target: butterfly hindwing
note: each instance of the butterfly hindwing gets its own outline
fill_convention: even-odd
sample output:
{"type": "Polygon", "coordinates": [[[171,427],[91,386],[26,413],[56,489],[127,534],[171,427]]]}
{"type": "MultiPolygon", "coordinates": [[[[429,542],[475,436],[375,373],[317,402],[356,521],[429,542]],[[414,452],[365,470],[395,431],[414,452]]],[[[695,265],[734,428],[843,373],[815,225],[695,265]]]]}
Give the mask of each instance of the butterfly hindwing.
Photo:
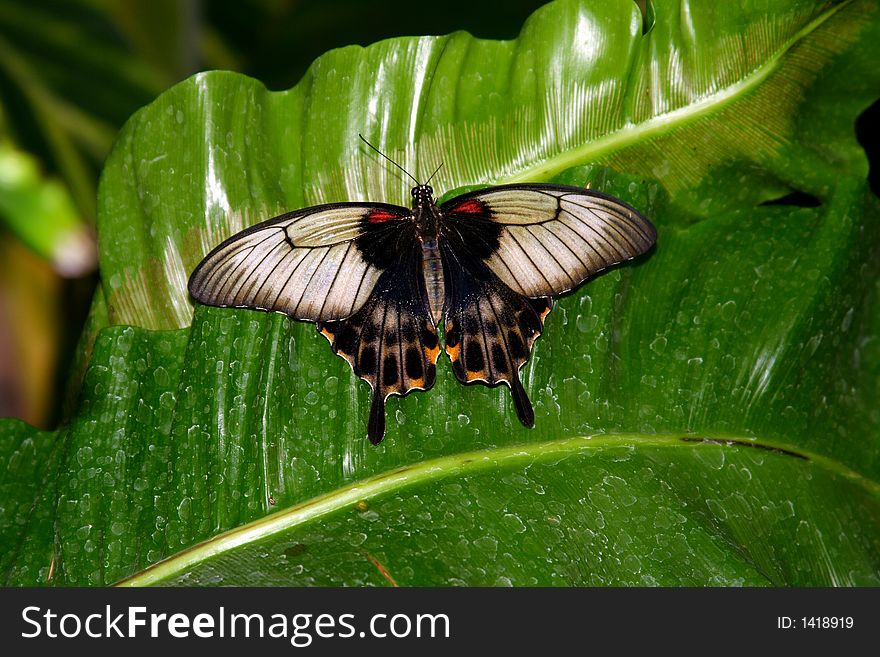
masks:
{"type": "Polygon", "coordinates": [[[441,205],[441,210],[450,229],[458,233],[464,246],[473,258],[483,261],[500,280],[514,291],[531,298],[557,295],[572,289],[589,277],[608,267],[630,259],[649,250],[656,240],[656,232],[652,224],[634,208],[611,196],[577,187],[535,184],[499,186],[458,196],[441,205]]]}
{"type": "Polygon", "coordinates": [[[445,349],[451,361],[455,375],[463,384],[478,382],[493,386],[503,382],[509,385],[519,419],[528,427],[534,426],[534,412],[519,377],[519,370],[527,360],[534,342],[543,330],[544,319],[551,309],[552,301],[546,297],[531,299],[511,290],[482,262],[471,257],[456,233],[452,231],[442,243],[441,250],[446,281],[445,336],[445,349]]]}
{"type": "Polygon", "coordinates": [[[370,383],[373,392],[368,431],[369,438],[375,445],[383,439],[385,428],[384,404],[389,395],[404,395],[413,390],[427,390],[433,386],[436,374],[436,361],[439,354],[438,337],[427,305],[421,266],[421,249],[412,229],[399,234],[396,250],[399,256],[379,278],[369,298],[356,314],[346,319],[319,323],[317,328],[330,342],[334,351],[350,363],[356,375],[370,383]]]}
{"type": "Polygon", "coordinates": [[[229,238],[208,254],[191,275],[188,287],[193,298],[208,305],[250,308],[283,312],[296,319],[316,321],[338,319],[352,315],[366,302],[381,275],[391,264],[388,254],[393,252],[402,227],[411,224],[411,211],[401,207],[383,204],[341,203],[309,208],[289,213],[258,224],[229,238]]]}

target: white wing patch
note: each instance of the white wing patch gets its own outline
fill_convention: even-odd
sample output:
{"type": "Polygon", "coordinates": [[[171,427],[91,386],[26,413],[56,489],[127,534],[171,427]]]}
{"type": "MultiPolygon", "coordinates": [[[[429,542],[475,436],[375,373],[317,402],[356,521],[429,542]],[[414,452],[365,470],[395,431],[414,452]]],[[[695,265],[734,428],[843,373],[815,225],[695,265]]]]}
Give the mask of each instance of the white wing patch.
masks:
{"type": "Polygon", "coordinates": [[[628,205],[606,196],[576,188],[548,187],[514,187],[475,196],[491,210],[491,221],[504,225],[498,237],[498,249],[484,260],[497,276],[514,291],[532,298],[559,294],[572,289],[589,277],[608,267],[636,257],[651,248],[656,239],[656,231],[648,220],[628,205]]]}
{"type": "Polygon", "coordinates": [[[307,247],[329,246],[354,239],[361,233],[361,220],[365,212],[354,213],[350,207],[336,207],[317,212],[306,214],[291,221],[285,228],[288,236],[296,246],[307,247]]]}
{"type": "Polygon", "coordinates": [[[548,192],[525,188],[509,189],[501,188],[496,191],[478,194],[477,198],[481,201],[488,204],[495,216],[494,220],[507,225],[524,225],[551,218],[555,215],[558,207],[558,193],[548,192]]]}
{"type": "Polygon", "coordinates": [[[189,287],[192,297],[204,304],[227,307],[242,307],[283,312],[296,319],[314,321],[330,321],[350,317],[367,301],[382,271],[365,260],[354,242],[363,232],[363,219],[375,206],[347,205],[290,213],[254,226],[223,242],[200,263],[190,278],[189,287]]]}

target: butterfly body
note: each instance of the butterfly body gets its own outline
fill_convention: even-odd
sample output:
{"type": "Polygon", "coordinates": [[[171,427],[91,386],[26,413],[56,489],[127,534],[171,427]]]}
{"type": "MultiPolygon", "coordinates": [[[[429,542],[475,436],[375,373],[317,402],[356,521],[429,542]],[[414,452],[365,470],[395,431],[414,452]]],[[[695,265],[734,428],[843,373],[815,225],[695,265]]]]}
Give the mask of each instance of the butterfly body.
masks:
{"type": "Polygon", "coordinates": [[[438,205],[428,184],[412,187],[413,209],[379,203],[344,203],[315,206],[276,217],[233,236],[214,249],[193,272],[189,284],[190,294],[202,303],[282,312],[294,318],[315,322],[332,347],[373,390],[367,437],[377,444],[385,434],[384,404],[388,396],[430,389],[436,380],[436,365],[441,349],[437,326],[443,323],[444,349],[461,383],[508,384],[519,419],[525,426],[534,426],[534,411],[519,376],[552,306],[551,296],[566,292],[601,270],[647,251],[657,238],[653,225],[636,210],[611,196],[575,187],[534,184],[500,186],[465,194],[438,205]]]}

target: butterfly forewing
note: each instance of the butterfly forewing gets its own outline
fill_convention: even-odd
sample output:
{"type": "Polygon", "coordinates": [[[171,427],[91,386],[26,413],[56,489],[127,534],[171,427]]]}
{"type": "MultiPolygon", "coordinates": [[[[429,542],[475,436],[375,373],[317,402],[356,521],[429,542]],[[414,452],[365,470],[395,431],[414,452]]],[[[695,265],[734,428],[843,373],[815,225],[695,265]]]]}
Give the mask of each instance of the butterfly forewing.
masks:
{"type": "Polygon", "coordinates": [[[254,226],[228,239],[211,252],[199,265],[190,277],[189,290],[194,298],[208,305],[252,308],[283,312],[296,319],[322,321],[344,318],[353,314],[367,301],[381,274],[390,264],[387,253],[395,249],[401,227],[412,224],[410,210],[393,205],[344,203],[309,208],[277,217],[254,226]]]}
{"type": "Polygon", "coordinates": [[[574,187],[550,185],[508,185],[462,195],[444,203],[441,208],[450,230],[457,233],[470,255],[485,262],[503,283],[518,293],[533,298],[556,295],[572,289],[589,277],[608,267],[630,259],[647,251],[656,241],[656,231],[649,221],[633,208],[619,200],[601,193],[574,187]]]}

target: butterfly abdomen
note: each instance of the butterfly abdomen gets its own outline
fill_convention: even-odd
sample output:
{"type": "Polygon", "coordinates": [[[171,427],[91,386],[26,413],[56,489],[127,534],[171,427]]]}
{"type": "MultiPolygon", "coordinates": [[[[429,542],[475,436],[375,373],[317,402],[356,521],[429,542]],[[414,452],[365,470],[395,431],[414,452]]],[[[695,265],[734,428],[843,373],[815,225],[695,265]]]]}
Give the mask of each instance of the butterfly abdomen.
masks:
{"type": "Polygon", "coordinates": [[[427,295],[433,321],[436,326],[441,320],[445,296],[445,289],[442,262],[436,237],[430,237],[422,240],[423,260],[423,273],[427,295]]]}

